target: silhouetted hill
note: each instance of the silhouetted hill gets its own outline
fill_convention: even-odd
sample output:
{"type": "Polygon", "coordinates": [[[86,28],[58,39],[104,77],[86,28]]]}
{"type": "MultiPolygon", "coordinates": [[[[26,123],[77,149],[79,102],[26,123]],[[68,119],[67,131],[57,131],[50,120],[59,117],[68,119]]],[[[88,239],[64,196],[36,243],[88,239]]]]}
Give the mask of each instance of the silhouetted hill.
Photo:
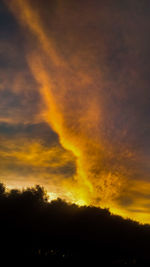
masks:
{"type": "Polygon", "coordinates": [[[0,217],[1,233],[0,238],[1,242],[0,251],[0,259],[5,261],[5,265],[15,263],[15,266],[76,266],[79,264],[85,265],[90,264],[94,266],[120,266],[126,265],[127,266],[150,266],[150,255],[149,251],[150,243],[150,225],[141,225],[136,222],[130,220],[126,220],[118,216],[111,215],[109,210],[92,207],[79,207],[74,204],[68,204],[62,200],[58,199],[49,203],[45,192],[43,188],[39,186],[21,191],[14,189],[7,193],[3,184],[0,184],[0,217]]]}

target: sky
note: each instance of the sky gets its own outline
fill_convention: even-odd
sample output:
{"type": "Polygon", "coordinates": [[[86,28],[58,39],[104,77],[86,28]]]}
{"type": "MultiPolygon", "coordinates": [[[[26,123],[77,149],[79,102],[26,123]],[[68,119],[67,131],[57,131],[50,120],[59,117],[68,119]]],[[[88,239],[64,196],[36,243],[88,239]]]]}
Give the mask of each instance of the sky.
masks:
{"type": "Polygon", "coordinates": [[[111,212],[145,223],[150,223],[150,77],[149,73],[150,65],[150,39],[149,35],[150,27],[150,0],[79,0],[35,0],[0,0],[0,7],[0,166],[0,180],[10,188],[23,188],[37,184],[43,185],[49,194],[50,199],[59,197],[80,205],[91,205],[109,208],[111,212]]]}

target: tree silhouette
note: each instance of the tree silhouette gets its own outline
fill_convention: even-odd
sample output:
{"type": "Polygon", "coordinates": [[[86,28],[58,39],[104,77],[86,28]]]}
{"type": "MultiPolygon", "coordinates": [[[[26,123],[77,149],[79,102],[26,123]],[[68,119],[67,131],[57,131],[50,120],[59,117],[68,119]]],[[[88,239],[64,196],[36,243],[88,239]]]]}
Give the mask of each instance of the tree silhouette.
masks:
{"type": "Polygon", "coordinates": [[[0,196],[3,195],[4,195],[5,191],[5,187],[3,183],[0,183],[0,196]]]}
{"type": "Polygon", "coordinates": [[[141,225],[131,220],[126,220],[119,216],[111,215],[108,209],[104,209],[93,207],[79,207],[75,204],[67,203],[61,199],[53,200],[49,204],[47,194],[43,187],[38,185],[34,187],[21,190],[13,189],[7,192],[4,185],[0,183],[0,224],[1,228],[0,239],[0,252],[1,260],[5,260],[5,264],[14,262],[16,267],[25,264],[35,266],[75,266],[79,264],[85,265],[90,264],[94,266],[98,264],[104,266],[107,264],[110,266],[123,266],[126,261],[126,266],[130,266],[138,264],[142,266],[150,265],[149,245],[150,241],[150,225],[141,225]]]}

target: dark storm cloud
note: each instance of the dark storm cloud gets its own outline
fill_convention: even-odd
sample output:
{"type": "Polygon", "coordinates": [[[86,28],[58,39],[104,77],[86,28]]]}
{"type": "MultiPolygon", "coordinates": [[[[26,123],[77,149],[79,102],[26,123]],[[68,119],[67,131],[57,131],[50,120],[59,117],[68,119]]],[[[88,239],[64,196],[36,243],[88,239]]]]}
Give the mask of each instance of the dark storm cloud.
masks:
{"type": "Polygon", "coordinates": [[[11,138],[21,137],[25,137],[38,140],[43,140],[43,141],[47,146],[51,144],[55,145],[58,144],[58,136],[51,130],[47,124],[43,122],[44,123],[34,124],[13,124],[1,123],[0,126],[0,135],[1,137],[4,136],[8,138],[13,137],[11,138]]]}
{"type": "Polygon", "coordinates": [[[10,121],[12,123],[23,122],[25,123],[33,121],[35,118],[40,105],[40,100],[39,95],[36,89],[36,83],[30,73],[28,67],[24,53],[24,39],[18,26],[16,22],[11,13],[9,13],[5,6],[1,2],[0,11],[1,14],[0,19],[0,33],[1,31],[0,40],[0,103],[1,101],[0,110],[0,121],[6,122],[10,121]]]}

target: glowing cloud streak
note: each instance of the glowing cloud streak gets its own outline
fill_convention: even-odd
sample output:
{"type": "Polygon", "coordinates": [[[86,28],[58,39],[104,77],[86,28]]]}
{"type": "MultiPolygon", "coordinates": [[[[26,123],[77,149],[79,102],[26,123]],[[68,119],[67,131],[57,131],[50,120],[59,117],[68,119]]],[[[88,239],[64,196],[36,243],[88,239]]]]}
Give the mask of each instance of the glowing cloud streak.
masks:
{"type": "Polygon", "coordinates": [[[86,204],[95,203],[100,200],[101,205],[109,205],[117,194],[118,188],[120,188],[121,182],[120,184],[121,177],[118,178],[117,176],[109,171],[102,171],[101,160],[102,154],[104,149],[100,143],[99,136],[97,136],[97,125],[99,125],[101,116],[100,111],[100,104],[97,100],[97,96],[92,91],[89,87],[94,86],[94,80],[92,75],[87,76],[78,63],[77,68],[74,71],[70,62],[65,61],[63,57],[59,55],[55,46],[54,42],[50,37],[46,35],[38,14],[30,5],[28,1],[21,1],[13,0],[9,5],[23,24],[29,28],[36,37],[38,41],[37,47],[35,52],[31,52],[28,56],[28,61],[35,78],[40,85],[40,91],[46,107],[43,111],[44,118],[58,134],[63,147],[73,152],[77,159],[77,172],[74,184],[68,184],[64,181],[64,186],[68,187],[68,190],[72,191],[76,198],[83,200],[86,204]],[[52,69],[55,77],[53,77],[51,73],[52,69]]]}

